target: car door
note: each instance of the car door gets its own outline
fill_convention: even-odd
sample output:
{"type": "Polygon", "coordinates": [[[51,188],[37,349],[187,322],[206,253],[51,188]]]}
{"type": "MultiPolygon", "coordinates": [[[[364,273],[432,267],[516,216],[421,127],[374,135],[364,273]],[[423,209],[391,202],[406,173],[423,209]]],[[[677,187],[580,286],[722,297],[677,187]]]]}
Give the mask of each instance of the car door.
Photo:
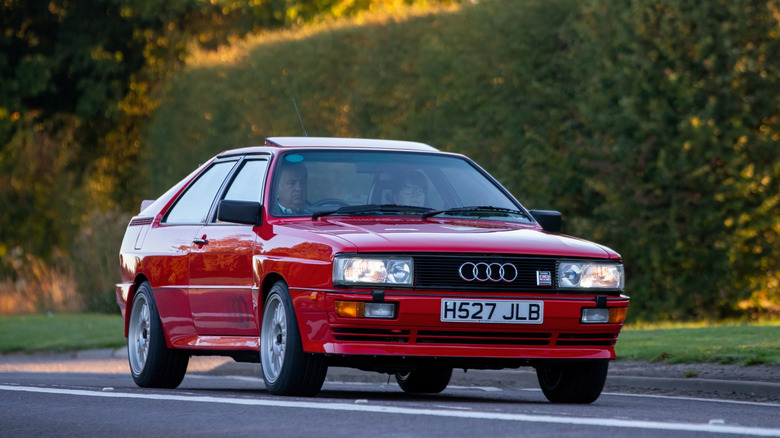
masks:
{"type": "MultiPolygon", "coordinates": [[[[202,336],[258,336],[259,330],[256,316],[258,303],[253,295],[253,252],[257,236],[253,225],[218,222],[214,219],[216,215],[212,210],[212,218],[197,231],[190,253],[190,277],[189,300],[197,333],[202,336]]],[[[261,202],[268,161],[263,158],[251,158],[243,161],[224,192],[223,199],[231,200],[261,202]]]]}
{"type": "Polygon", "coordinates": [[[149,265],[154,267],[153,284],[155,296],[166,332],[170,338],[189,337],[197,334],[195,329],[191,310],[188,305],[189,287],[189,254],[195,244],[193,240],[206,222],[213,207],[214,201],[223,186],[226,179],[239,160],[215,162],[202,172],[186,189],[178,198],[162,219],[160,228],[147,234],[143,248],[152,254],[147,257],[149,265]]]}

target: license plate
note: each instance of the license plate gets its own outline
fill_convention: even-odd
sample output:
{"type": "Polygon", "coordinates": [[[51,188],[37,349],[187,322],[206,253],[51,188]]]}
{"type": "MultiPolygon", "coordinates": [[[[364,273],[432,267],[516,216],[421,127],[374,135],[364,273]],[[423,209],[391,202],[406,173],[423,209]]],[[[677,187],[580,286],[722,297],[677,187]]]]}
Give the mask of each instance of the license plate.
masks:
{"type": "Polygon", "coordinates": [[[495,300],[457,300],[443,299],[441,303],[441,322],[448,322],[508,323],[521,324],[543,324],[543,301],[495,300]]]}

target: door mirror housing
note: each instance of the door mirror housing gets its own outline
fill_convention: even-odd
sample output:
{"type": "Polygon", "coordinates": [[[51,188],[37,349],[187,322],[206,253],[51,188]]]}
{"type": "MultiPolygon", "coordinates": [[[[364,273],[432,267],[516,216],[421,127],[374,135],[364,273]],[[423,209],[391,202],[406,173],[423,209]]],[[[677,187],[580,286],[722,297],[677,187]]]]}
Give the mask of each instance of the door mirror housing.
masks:
{"type": "Polygon", "coordinates": [[[262,224],[262,205],[258,202],[231,200],[223,200],[219,202],[217,213],[217,220],[219,221],[253,225],[258,226],[262,224]]]}
{"type": "Polygon", "coordinates": [[[546,232],[559,233],[562,228],[562,216],[560,212],[548,210],[530,210],[529,212],[533,217],[542,227],[546,232]]]}

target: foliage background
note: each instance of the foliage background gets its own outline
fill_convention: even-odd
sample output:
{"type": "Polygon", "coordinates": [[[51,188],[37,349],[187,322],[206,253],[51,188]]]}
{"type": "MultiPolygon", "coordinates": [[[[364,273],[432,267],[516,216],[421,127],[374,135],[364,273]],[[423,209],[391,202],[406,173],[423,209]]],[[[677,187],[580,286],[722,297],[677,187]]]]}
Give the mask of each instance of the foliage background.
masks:
{"type": "Polygon", "coordinates": [[[117,312],[113,289],[118,276],[117,255],[125,225],[139,204],[146,181],[143,162],[150,158],[142,153],[142,129],[158,105],[159,91],[171,75],[185,67],[186,54],[196,46],[210,51],[260,30],[285,28],[352,16],[364,11],[402,8],[410,4],[449,3],[447,0],[89,0],[0,0],[0,201],[0,313],[55,310],[68,311],[83,309],[117,312]]]}
{"type": "MultiPolygon", "coordinates": [[[[567,233],[598,241],[620,251],[626,262],[632,319],[696,319],[780,315],[779,231],[780,167],[778,140],[780,17],[778,1],[716,0],[705,3],[650,0],[615,2],[569,0],[508,2],[485,0],[478,2],[268,2],[253,10],[227,1],[215,12],[207,2],[168,2],[181,9],[175,26],[152,27],[165,38],[179,28],[174,44],[164,47],[130,75],[120,99],[104,107],[118,113],[95,144],[79,141],[79,148],[65,147],[80,138],[79,130],[17,129],[0,154],[0,176],[41,184],[0,191],[0,195],[39,199],[31,211],[4,212],[3,225],[27,222],[24,233],[1,232],[6,260],[18,247],[45,260],[55,260],[47,251],[52,239],[82,267],[101,259],[89,243],[90,229],[103,239],[116,227],[109,241],[119,242],[124,221],[142,198],[153,198],[219,150],[262,143],[264,136],[301,134],[291,100],[295,97],[310,135],[412,139],[472,156],[529,207],[564,211],[567,233]],[[63,198],[45,187],[74,187],[73,196],[63,198]],[[73,228],[62,225],[46,228],[61,218],[73,218],[73,228]],[[215,27],[197,17],[220,17],[215,27]],[[270,32],[269,27],[291,27],[295,29],[270,32]],[[80,245],[64,236],[81,235],[80,245]],[[253,33],[239,42],[235,36],[253,33]]],[[[107,283],[78,286],[105,295],[107,283]]],[[[23,123],[38,113],[22,114],[14,123],[23,123]]],[[[159,36],[141,42],[158,48],[159,36]]]]}

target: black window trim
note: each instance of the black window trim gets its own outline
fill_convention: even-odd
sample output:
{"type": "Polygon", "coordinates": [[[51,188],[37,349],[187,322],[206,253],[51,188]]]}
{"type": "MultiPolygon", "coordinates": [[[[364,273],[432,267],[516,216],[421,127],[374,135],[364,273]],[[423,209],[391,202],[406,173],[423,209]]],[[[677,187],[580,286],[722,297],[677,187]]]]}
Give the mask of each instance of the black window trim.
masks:
{"type": "Polygon", "coordinates": [[[213,200],[208,212],[206,222],[167,222],[169,214],[175,209],[179,202],[183,197],[199,179],[203,177],[208,171],[218,164],[229,162],[233,162],[233,166],[229,171],[216,193],[219,195],[224,192],[226,185],[226,181],[230,180],[235,171],[237,164],[243,161],[240,157],[231,156],[225,159],[219,159],[215,160],[205,169],[189,182],[177,197],[171,207],[167,210],[160,223],[165,226],[192,225],[203,225],[208,224],[214,214],[216,202],[213,200]]]}
{"type": "MultiPolygon", "coordinates": [[[[262,198],[264,198],[268,189],[265,184],[270,167],[270,154],[253,154],[241,156],[237,165],[229,172],[218,192],[213,202],[205,224],[210,226],[214,225],[218,226],[237,225],[233,223],[227,222],[222,223],[216,221],[216,218],[219,202],[224,199],[230,186],[231,186],[238,174],[245,164],[250,161],[264,161],[267,163],[262,180],[263,187],[262,192],[262,198]]],[[[263,205],[263,199],[261,199],[261,205],[263,205]]]]}

